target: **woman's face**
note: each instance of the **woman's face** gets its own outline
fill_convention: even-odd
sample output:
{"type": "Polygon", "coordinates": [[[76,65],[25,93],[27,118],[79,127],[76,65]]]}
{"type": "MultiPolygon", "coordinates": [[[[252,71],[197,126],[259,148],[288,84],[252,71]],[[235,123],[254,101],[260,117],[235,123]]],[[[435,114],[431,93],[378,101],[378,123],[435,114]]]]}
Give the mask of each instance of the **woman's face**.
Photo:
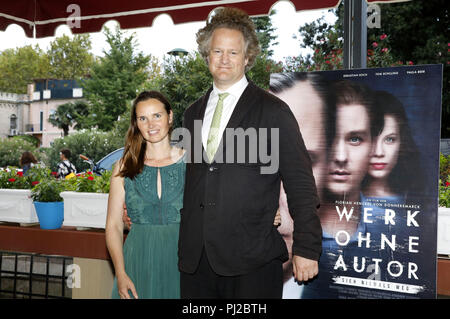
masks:
{"type": "Polygon", "coordinates": [[[380,135],[375,140],[370,160],[369,170],[368,172],[371,177],[376,178],[387,178],[397,163],[400,147],[400,132],[398,123],[394,116],[390,115],[385,115],[384,120],[384,127],[380,135]]]}
{"type": "Polygon", "coordinates": [[[139,102],[136,107],[136,114],[137,126],[142,136],[147,142],[158,143],[169,138],[170,125],[172,122],[172,111],[168,114],[163,103],[156,99],[152,98],[147,100],[139,102]]]}
{"type": "Polygon", "coordinates": [[[352,104],[348,105],[337,105],[336,134],[333,143],[328,168],[327,189],[332,193],[336,195],[341,195],[346,194],[350,196],[359,193],[361,181],[367,172],[369,162],[372,143],[371,138],[369,116],[364,106],[359,104],[352,104]]]}

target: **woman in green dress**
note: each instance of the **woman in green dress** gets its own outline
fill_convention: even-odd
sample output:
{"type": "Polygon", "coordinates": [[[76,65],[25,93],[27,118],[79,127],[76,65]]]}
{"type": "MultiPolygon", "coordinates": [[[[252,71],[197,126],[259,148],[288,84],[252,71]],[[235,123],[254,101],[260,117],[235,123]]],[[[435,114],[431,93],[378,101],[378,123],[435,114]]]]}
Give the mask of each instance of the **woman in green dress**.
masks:
{"type": "Polygon", "coordinates": [[[136,298],[179,298],[179,273],[177,264],[178,233],[184,186],[185,166],[183,150],[170,145],[170,133],[173,120],[173,114],[170,105],[163,95],[155,91],[147,91],[141,93],[133,103],[130,126],[127,135],[123,157],[114,168],[111,180],[106,227],[106,242],[115,270],[115,277],[112,297],[125,299],[136,298]],[[123,235],[124,225],[122,219],[124,203],[126,203],[127,211],[133,225],[123,246],[123,235]]]}

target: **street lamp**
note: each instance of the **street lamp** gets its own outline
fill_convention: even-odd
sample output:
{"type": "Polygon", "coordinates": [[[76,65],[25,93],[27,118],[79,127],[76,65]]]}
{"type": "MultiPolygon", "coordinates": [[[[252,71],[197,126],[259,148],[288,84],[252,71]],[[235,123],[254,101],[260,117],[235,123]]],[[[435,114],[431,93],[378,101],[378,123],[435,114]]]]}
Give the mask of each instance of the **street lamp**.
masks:
{"type": "Polygon", "coordinates": [[[186,49],[178,48],[174,48],[176,49],[172,49],[172,50],[167,52],[167,54],[169,54],[175,57],[183,57],[183,56],[188,54],[188,51],[184,50],[186,49]]]}

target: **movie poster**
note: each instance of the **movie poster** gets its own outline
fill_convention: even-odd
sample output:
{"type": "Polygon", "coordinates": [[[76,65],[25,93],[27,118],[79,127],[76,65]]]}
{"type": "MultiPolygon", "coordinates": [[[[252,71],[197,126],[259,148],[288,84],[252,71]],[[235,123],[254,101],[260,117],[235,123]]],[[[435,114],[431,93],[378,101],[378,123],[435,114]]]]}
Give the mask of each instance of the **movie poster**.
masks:
{"type": "MultiPolygon", "coordinates": [[[[293,280],[290,262],[285,263],[285,280],[283,298],[377,298],[436,298],[437,222],[440,125],[442,86],[442,65],[419,65],[417,66],[278,74],[271,75],[270,90],[289,105],[298,122],[302,136],[311,158],[313,171],[321,203],[318,213],[323,230],[322,253],[319,262],[319,275],[308,283],[298,284],[293,280]]],[[[292,221],[289,215],[286,195],[282,189],[280,196],[280,208],[282,215],[282,225],[278,228],[290,249],[292,242],[292,221]]]]}

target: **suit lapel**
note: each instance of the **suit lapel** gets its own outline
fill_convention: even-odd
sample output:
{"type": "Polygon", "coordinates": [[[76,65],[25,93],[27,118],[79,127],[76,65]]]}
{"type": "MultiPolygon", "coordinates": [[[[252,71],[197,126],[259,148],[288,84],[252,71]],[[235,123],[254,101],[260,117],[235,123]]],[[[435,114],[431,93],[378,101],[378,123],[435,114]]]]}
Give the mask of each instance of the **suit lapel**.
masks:
{"type": "MultiPolygon", "coordinates": [[[[255,95],[255,85],[250,81],[242,94],[239,100],[234,109],[230,119],[227,124],[226,128],[235,128],[239,127],[239,125],[243,118],[252,107],[257,97],[255,95]]],[[[222,138],[223,140],[223,135],[222,138]]]]}
{"type": "Polygon", "coordinates": [[[203,97],[199,105],[199,107],[197,111],[195,116],[195,120],[201,120],[203,121],[204,116],[208,100],[209,100],[209,97],[212,91],[212,86],[203,97]]]}

